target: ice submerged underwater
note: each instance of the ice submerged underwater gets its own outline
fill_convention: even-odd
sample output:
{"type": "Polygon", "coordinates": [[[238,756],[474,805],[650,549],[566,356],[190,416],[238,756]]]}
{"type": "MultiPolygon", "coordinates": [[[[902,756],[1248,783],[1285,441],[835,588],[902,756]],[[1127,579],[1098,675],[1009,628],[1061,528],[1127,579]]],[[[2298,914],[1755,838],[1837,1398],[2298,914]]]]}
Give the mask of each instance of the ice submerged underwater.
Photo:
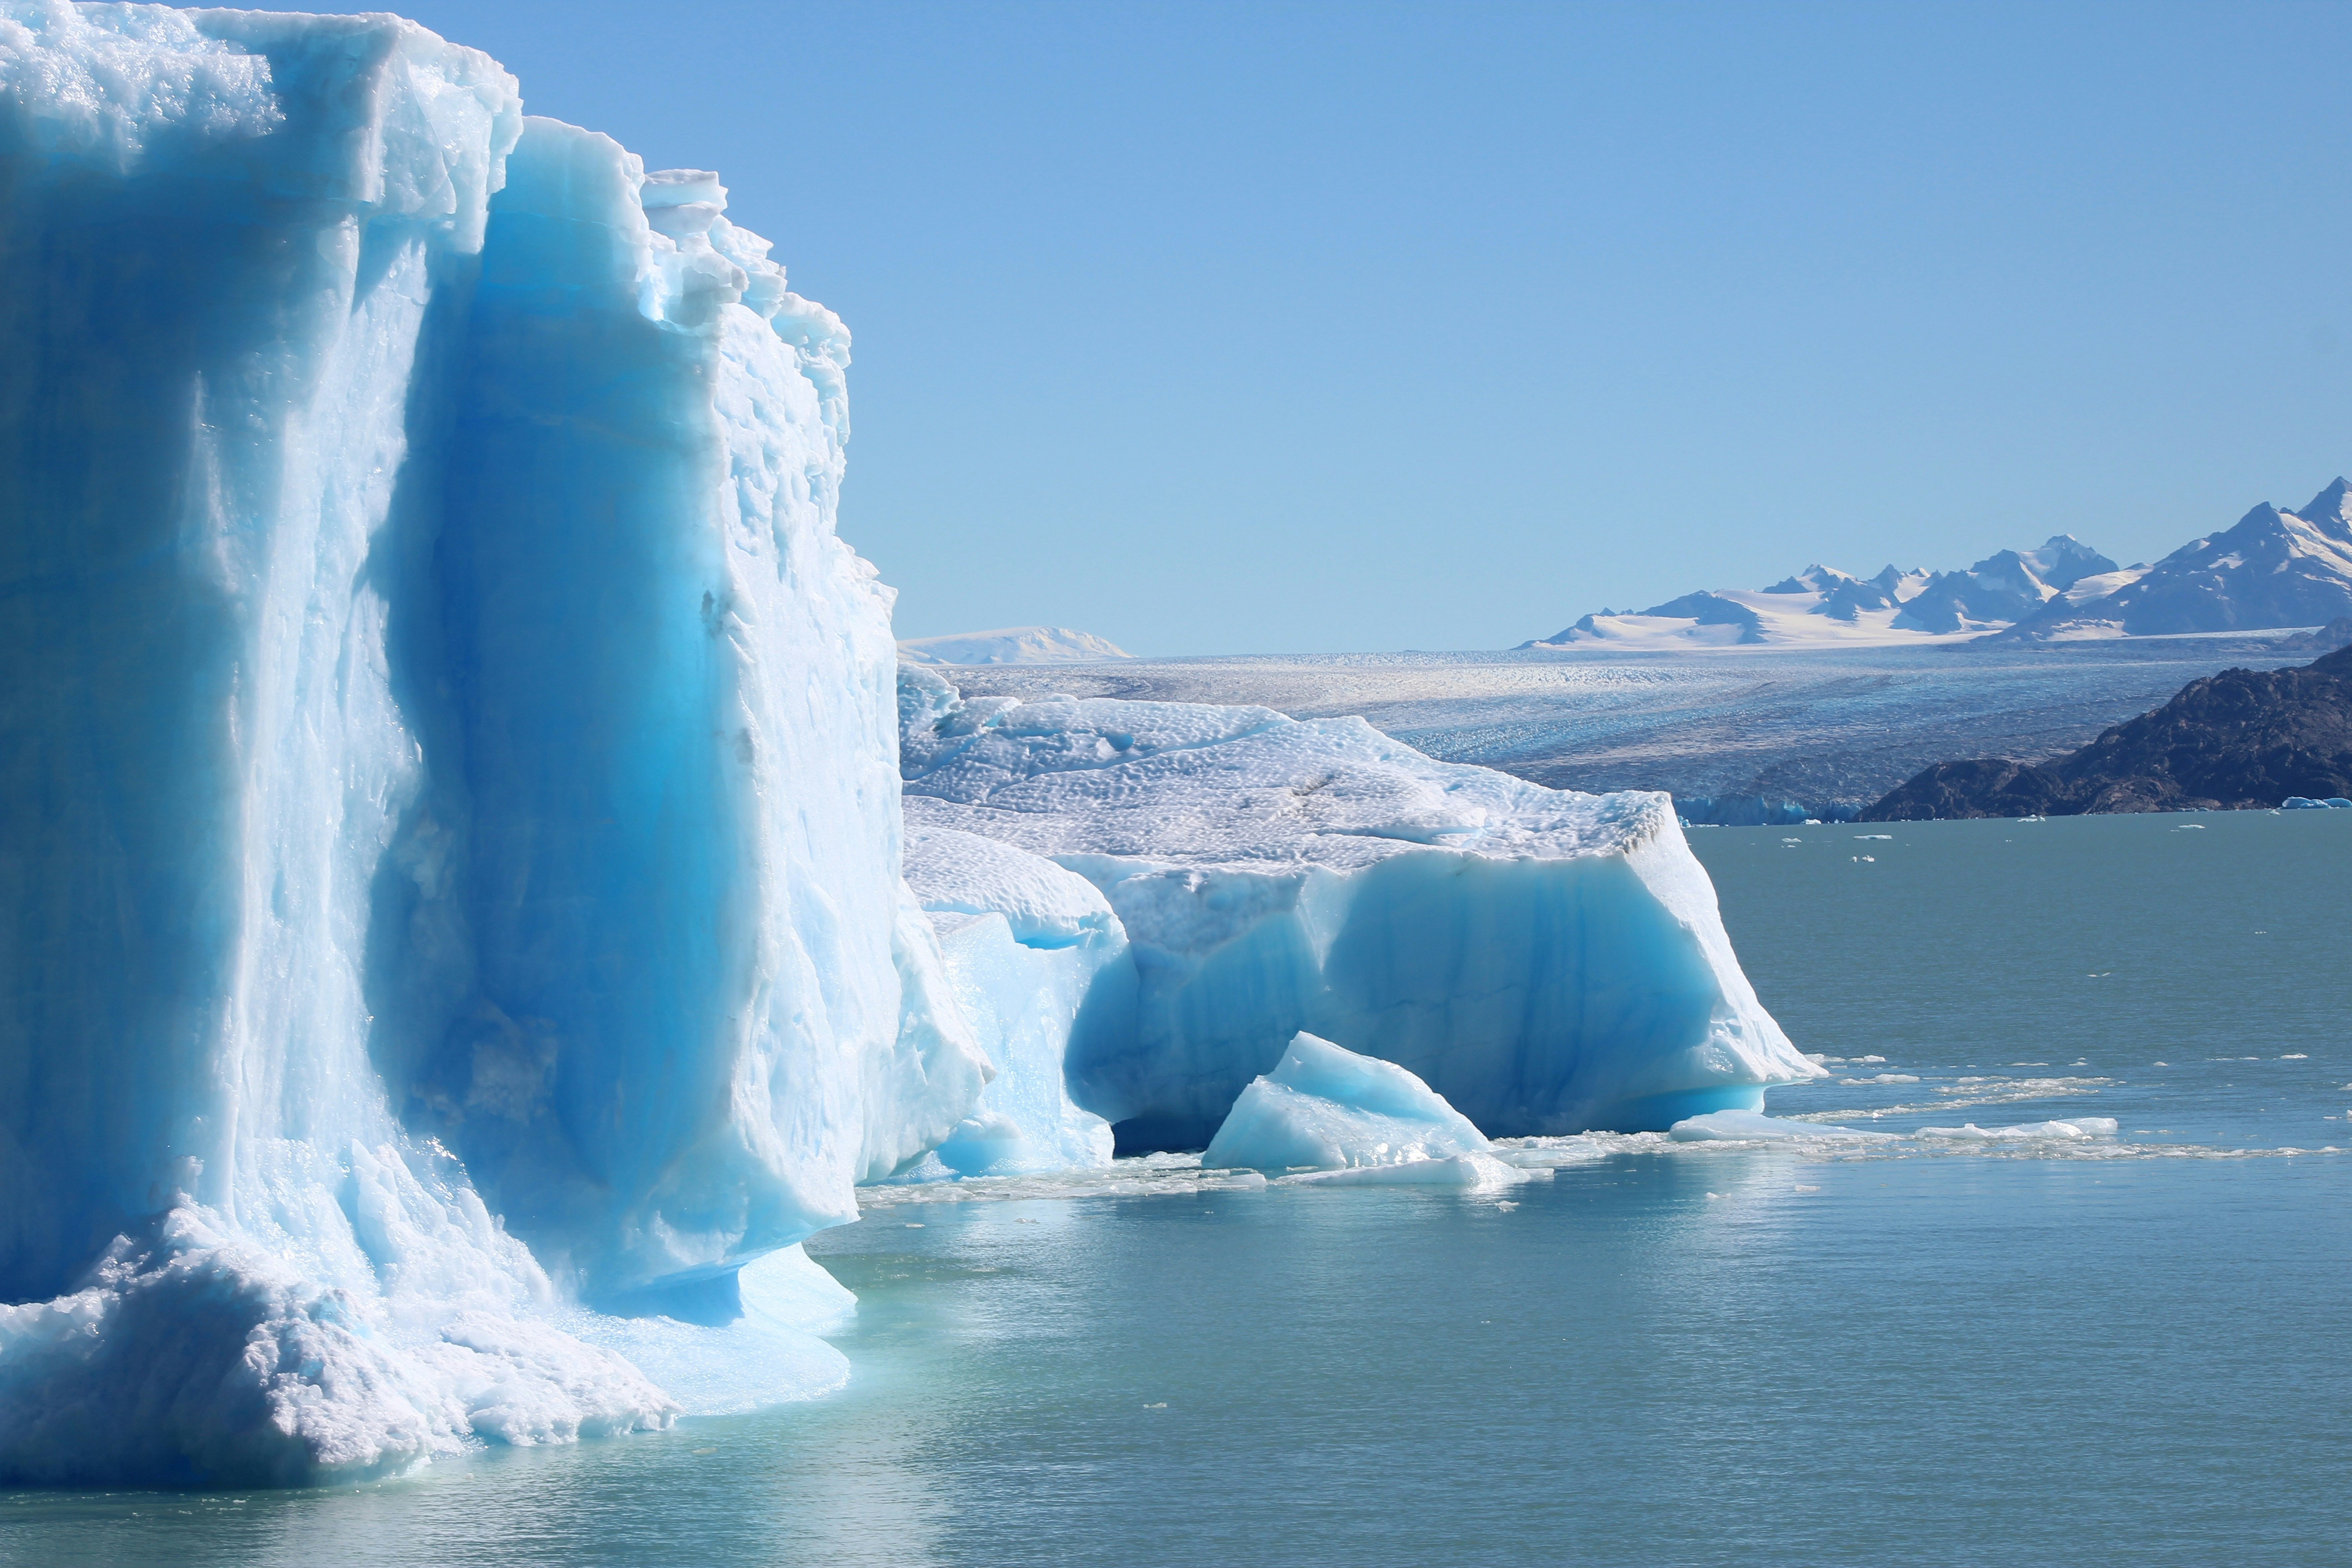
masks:
{"type": "Polygon", "coordinates": [[[797,1246],[879,1192],[1108,1168],[1117,1154],[1195,1150],[1274,1186],[1397,1181],[1480,1188],[1542,1176],[1545,1141],[1760,1113],[1766,1086],[1821,1077],[1757,1003],[1665,796],[1570,795],[1421,755],[1359,721],[1167,703],[974,699],[895,658],[888,591],[836,535],[849,338],[726,213],[717,175],[651,172],[608,137],[522,113],[517,82],[492,60],[401,20],[0,0],[0,1480],[40,1484],[299,1484],[383,1475],[485,1443],[558,1443],[823,1393],[849,1369],[817,1335],[851,1300],[797,1246]]]}

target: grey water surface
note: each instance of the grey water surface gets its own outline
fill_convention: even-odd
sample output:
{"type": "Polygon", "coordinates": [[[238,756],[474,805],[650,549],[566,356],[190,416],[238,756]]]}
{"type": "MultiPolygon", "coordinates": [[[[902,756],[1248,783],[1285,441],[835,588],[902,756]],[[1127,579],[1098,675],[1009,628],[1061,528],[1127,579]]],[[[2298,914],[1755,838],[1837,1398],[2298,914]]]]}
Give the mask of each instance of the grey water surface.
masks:
{"type": "Polygon", "coordinates": [[[814,1403],[572,1448],[493,1452],[369,1488],[284,1494],[0,1494],[0,1563],[715,1564],[2343,1563],[2352,1557],[2340,1504],[2352,1482],[2352,968],[2346,964],[2352,812],[1692,830],[1741,955],[1767,1005],[1833,1076],[1771,1094],[1770,1110],[1891,1131],[2112,1116],[2116,1138],[2002,1144],[1911,1139],[1854,1151],[1640,1143],[1496,1194],[1285,1189],[1000,1202],[895,1203],[809,1247],[861,1295],[846,1391],[814,1403]]]}

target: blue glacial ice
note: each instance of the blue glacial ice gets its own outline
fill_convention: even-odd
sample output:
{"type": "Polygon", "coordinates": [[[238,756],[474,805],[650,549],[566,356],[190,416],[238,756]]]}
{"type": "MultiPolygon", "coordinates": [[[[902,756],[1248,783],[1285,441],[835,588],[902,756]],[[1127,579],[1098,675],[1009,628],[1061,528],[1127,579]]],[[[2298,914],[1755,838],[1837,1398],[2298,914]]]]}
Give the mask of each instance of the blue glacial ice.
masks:
{"type": "Polygon", "coordinates": [[[1393,1166],[1491,1152],[1491,1143],[1475,1127],[1414,1075],[1395,1064],[1357,1054],[1303,1031],[1296,1035],[1272,1072],[1254,1079],[1238,1097],[1202,1158],[1204,1168],[1254,1168],[1273,1173],[1393,1166]]]}
{"type": "Polygon", "coordinates": [[[1585,795],[1548,789],[1478,767],[1437,763],[1352,718],[1297,721],[1265,708],[1072,699],[965,698],[939,673],[912,667],[900,671],[901,755],[909,830],[950,829],[992,838],[1052,860],[1099,888],[1128,937],[1125,985],[1091,998],[1064,1065],[1072,1100],[1114,1123],[1123,1150],[1203,1148],[1250,1080],[1273,1069],[1301,1029],[1408,1068],[1491,1137],[1654,1129],[1717,1109],[1760,1110],[1765,1086],[1820,1077],[1763,1010],[1731,952],[1710,887],[1663,795],[1585,795]]]}
{"type": "Polygon", "coordinates": [[[952,985],[965,1018],[997,1072],[974,1110],[935,1152],[936,1168],[909,1174],[1002,1175],[1108,1165],[1114,1139],[1108,1122],[1070,1099],[1064,1064],[1090,1000],[1098,1014],[1109,995],[1131,986],[1126,934],[1104,897],[1084,878],[1012,846],[953,829],[914,826],[907,830],[905,875],[939,933],[952,985]]]}
{"type": "Polygon", "coordinates": [[[522,113],[516,82],[491,59],[401,21],[5,0],[0,37],[0,1479],[294,1481],[381,1473],[489,1439],[527,1444],[663,1425],[703,1397],[651,1372],[731,1318],[745,1383],[779,1394],[839,1381],[837,1360],[737,1271],[856,1213],[853,1185],[911,1164],[968,1117],[990,1071],[900,861],[888,592],[835,535],[848,338],[829,312],[795,297],[705,173],[652,174],[609,139],[522,113]]]}

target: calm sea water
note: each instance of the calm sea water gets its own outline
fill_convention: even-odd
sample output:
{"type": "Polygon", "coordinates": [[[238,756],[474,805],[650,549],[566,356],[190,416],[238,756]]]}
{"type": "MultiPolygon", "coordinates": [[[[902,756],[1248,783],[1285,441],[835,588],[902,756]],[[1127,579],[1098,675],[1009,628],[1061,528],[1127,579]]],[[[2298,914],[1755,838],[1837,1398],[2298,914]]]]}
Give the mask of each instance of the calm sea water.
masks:
{"type": "Polygon", "coordinates": [[[898,1204],[811,1246],[864,1300],[844,1345],[858,1370],[846,1392],[816,1403],[567,1450],[496,1453],[362,1489],[295,1494],[0,1495],[0,1563],[18,1563],[1046,1564],[2339,1563],[2352,1562],[2352,1122],[2351,812],[1915,825],[1693,831],[1749,974],[1801,1047],[1839,1060],[1831,1082],[1773,1093],[1771,1110],[1894,1130],[2115,1116],[2120,1136],[2075,1145],[1891,1143],[1863,1152],[1635,1145],[1496,1197],[1365,1189],[898,1204]]]}

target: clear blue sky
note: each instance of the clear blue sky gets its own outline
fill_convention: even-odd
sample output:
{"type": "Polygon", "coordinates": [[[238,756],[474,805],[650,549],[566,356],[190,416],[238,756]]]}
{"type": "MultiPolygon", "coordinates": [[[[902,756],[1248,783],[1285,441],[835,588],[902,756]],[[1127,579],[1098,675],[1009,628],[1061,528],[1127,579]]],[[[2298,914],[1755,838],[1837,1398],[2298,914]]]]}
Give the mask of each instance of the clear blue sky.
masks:
{"type": "Polygon", "coordinates": [[[2294,506],[2352,463],[2351,8],[2305,5],[896,5],[415,0],[410,14],[514,69],[531,110],[611,132],[653,165],[719,168],[740,222],[774,239],[796,289],[839,310],[856,334],[844,533],[898,586],[901,637],[1040,622],[1079,626],[1149,654],[1506,647],[1593,608],[1644,605],[1699,586],[1759,586],[1808,563],[1951,566],[2067,530],[2126,562],[2157,556],[2267,500],[2294,506]]]}

